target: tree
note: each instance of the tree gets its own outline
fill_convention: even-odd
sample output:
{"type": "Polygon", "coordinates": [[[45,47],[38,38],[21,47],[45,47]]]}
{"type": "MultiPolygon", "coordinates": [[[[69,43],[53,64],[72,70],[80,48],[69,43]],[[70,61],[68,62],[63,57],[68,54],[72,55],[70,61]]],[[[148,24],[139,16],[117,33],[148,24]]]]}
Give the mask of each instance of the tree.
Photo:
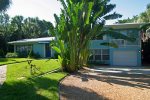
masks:
{"type": "Polygon", "coordinates": [[[22,16],[16,16],[12,18],[11,21],[11,26],[13,30],[13,34],[12,32],[13,36],[16,36],[11,38],[14,38],[14,40],[18,40],[26,38],[25,37],[23,31],[23,27],[24,17],[22,16]]]}
{"type": "Polygon", "coordinates": [[[29,17],[25,19],[24,22],[23,28],[24,30],[24,34],[25,34],[27,38],[32,38],[45,37],[49,36],[48,31],[50,24],[51,23],[44,20],[40,20],[37,18],[31,18],[29,17]]]}
{"type": "Polygon", "coordinates": [[[0,12],[4,11],[10,6],[11,0],[0,0],[0,12]]]}
{"type": "Polygon", "coordinates": [[[106,20],[120,18],[121,16],[120,14],[114,13],[116,12],[112,13],[110,12],[117,6],[114,4],[109,4],[110,0],[66,0],[66,2],[63,0],[58,0],[62,3],[63,9],[61,9],[61,13],[59,17],[55,14],[54,16],[55,18],[56,24],[55,28],[51,23],[51,27],[50,31],[56,38],[56,40],[51,44],[53,49],[60,53],[59,60],[63,69],[70,72],[77,70],[87,64],[90,52],[89,50],[90,40],[91,40],[97,37],[101,37],[105,35],[108,35],[112,37],[117,37],[115,36],[119,35],[121,39],[122,38],[130,39],[126,36],[122,35],[118,33],[110,35],[110,30],[112,33],[112,30],[106,29],[107,28],[104,29],[105,22],[106,20]]]}
{"type": "Polygon", "coordinates": [[[51,36],[48,33],[49,25],[50,27],[50,22],[48,22],[44,20],[40,20],[37,18],[25,18],[22,16],[15,16],[12,18],[9,17],[9,15],[3,12],[1,12],[0,15],[0,42],[1,40],[0,47],[1,50],[0,51],[4,51],[4,53],[6,53],[9,46],[10,48],[9,48],[12,52],[13,48],[12,49],[10,45],[7,44],[7,42],[12,41],[14,41],[27,38],[29,39],[32,38],[37,38],[51,36]]]}
{"type": "Polygon", "coordinates": [[[124,20],[119,20],[115,23],[134,23],[135,22],[136,23],[138,19],[138,15],[135,16],[131,17],[133,18],[122,19],[124,20]]]}
{"type": "Polygon", "coordinates": [[[7,42],[9,39],[10,34],[9,33],[9,23],[10,19],[9,21],[9,15],[4,13],[0,13],[0,42],[1,40],[0,47],[1,51],[5,51],[4,54],[7,50],[7,42]]]}
{"type": "Polygon", "coordinates": [[[146,10],[138,15],[134,16],[132,17],[134,18],[129,18],[121,20],[119,20],[115,23],[134,23],[132,22],[137,23],[141,23],[146,22],[144,23],[150,22],[150,4],[148,4],[146,10]]]}
{"type": "Polygon", "coordinates": [[[138,19],[137,22],[146,22],[144,23],[150,22],[150,4],[148,4],[147,7],[146,11],[140,14],[138,19]]]}

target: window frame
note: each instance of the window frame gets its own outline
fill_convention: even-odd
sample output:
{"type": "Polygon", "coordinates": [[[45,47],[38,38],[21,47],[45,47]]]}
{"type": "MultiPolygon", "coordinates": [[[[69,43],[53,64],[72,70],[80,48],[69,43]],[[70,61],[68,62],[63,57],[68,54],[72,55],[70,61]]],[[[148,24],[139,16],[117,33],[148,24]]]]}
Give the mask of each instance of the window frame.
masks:
{"type": "Polygon", "coordinates": [[[110,61],[110,53],[109,54],[109,49],[91,49],[92,55],[91,54],[92,58],[92,60],[90,57],[89,61],[110,61]],[[96,56],[99,55],[101,56],[101,59],[99,60],[96,59],[96,56]],[[108,60],[106,60],[102,57],[105,56],[109,56],[108,58],[109,58],[108,60]],[[108,50],[108,54],[103,52],[103,50],[108,50]],[[95,53],[96,50],[99,50],[99,54],[95,53]]]}

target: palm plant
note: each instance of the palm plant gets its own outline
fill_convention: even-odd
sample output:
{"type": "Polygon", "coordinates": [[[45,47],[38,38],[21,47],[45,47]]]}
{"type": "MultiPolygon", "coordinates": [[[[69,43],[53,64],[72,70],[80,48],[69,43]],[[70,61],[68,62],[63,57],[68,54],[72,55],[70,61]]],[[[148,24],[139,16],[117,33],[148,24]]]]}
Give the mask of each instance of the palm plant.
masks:
{"type": "Polygon", "coordinates": [[[128,37],[120,34],[112,34],[108,33],[108,29],[104,29],[105,22],[106,20],[120,18],[121,16],[120,14],[114,13],[109,13],[117,6],[113,4],[109,4],[110,0],[69,0],[63,1],[65,0],[58,0],[62,3],[63,9],[61,9],[61,13],[59,17],[56,15],[54,15],[56,22],[56,26],[54,27],[51,23],[51,30],[50,28],[51,33],[56,37],[55,43],[54,41],[52,45],[54,50],[55,50],[59,53],[60,53],[59,59],[61,62],[63,69],[68,70],[66,71],[72,72],[78,69],[87,64],[87,62],[89,55],[89,50],[90,40],[91,40],[97,37],[101,37],[105,35],[108,35],[112,37],[116,37],[116,35],[119,35],[121,39],[122,38],[128,39],[128,37]]]}
{"type": "Polygon", "coordinates": [[[146,22],[144,23],[150,22],[150,4],[148,4],[147,7],[146,11],[142,12],[139,16],[137,20],[137,22],[146,22]]]}

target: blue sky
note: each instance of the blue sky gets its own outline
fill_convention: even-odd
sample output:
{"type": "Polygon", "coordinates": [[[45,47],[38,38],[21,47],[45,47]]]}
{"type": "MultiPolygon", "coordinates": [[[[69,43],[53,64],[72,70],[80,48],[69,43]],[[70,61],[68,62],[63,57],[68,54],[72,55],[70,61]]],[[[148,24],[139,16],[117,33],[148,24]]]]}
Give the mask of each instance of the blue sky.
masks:
{"type": "MultiPolygon", "coordinates": [[[[55,13],[58,14],[60,13],[61,4],[56,0],[12,0],[12,4],[10,8],[9,7],[8,11],[7,11],[10,16],[21,15],[25,17],[39,17],[40,19],[44,19],[48,21],[54,22],[53,14],[55,13]]],[[[126,18],[131,17],[134,15],[137,15],[142,12],[145,11],[146,7],[147,4],[150,3],[150,0],[111,0],[111,3],[113,3],[117,5],[114,11],[123,15],[122,19],[126,18]]],[[[107,24],[111,24],[115,22],[116,20],[112,21],[107,21],[107,24]]]]}

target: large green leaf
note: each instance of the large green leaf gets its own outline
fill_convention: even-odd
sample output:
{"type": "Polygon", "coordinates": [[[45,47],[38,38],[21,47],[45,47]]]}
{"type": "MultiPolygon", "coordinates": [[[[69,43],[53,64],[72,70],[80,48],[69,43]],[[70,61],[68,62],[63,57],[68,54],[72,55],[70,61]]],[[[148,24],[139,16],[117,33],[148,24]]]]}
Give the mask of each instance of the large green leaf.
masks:
{"type": "Polygon", "coordinates": [[[54,46],[52,46],[52,49],[56,51],[56,52],[60,54],[61,52],[61,51],[58,47],[54,46]]]}
{"type": "Polygon", "coordinates": [[[120,18],[123,16],[114,12],[115,13],[104,16],[105,21],[106,20],[110,20],[120,18]]]}

